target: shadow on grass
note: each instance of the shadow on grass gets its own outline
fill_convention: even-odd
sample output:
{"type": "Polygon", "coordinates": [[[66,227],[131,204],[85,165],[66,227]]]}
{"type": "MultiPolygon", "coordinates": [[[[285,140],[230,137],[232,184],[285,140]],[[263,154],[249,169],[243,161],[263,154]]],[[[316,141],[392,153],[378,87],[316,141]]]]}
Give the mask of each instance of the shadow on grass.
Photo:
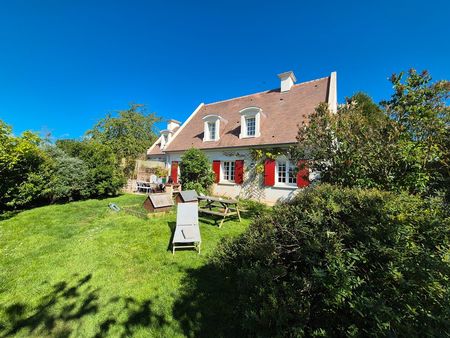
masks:
{"type": "Polygon", "coordinates": [[[130,297],[114,297],[106,301],[101,302],[99,298],[100,289],[94,288],[90,285],[92,273],[80,278],[74,274],[75,281],[68,282],[64,281],[52,285],[52,290],[42,298],[37,306],[33,306],[19,302],[0,309],[0,315],[3,311],[2,317],[7,321],[0,324],[0,337],[5,337],[18,334],[25,334],[39,336],[67,337],[72,334],[77,334],[73,330],[80,326],[80,320],[101,312],[103,317],[107,317],[97,325],[98,331],[94,337],[105,337],[113,327],[119,336],[126,337],[133,335],[134,330],[141,327],[155,328],[162,327],[167,324],[165,317],[156,313],[152,310],[153,300],[138,301],[130,297]],[[120,319],[117,314],[121,314],[120,319]]]}
{"type": "Polygon", "coordinates": [[[213,264],[210,263],[200,268],[188,270],[181,283],[183,285],[182,292],[173,307],[173,317],[179,322],[184,334],[189,337],[237,337],[242,336],[235,321],[234,312],[238,297],[229,279],[224,271],[218,268],[213,264]]]}
{"type": "Polygon", "coordinates": [[[15,210],[17,211],[8,211],[0,212],[0,221],[6,220],[12,218],[20,213],[22,211],[15,210]]]}
{"type": "Polygon", "coordinates": [[[172,221],[167,223],[169,228],[171,232],[171,235],[168,243],[167,250],[168,251],[172,251],[172,242],[174,237],[176,225],[176,222],[172,221]]]}

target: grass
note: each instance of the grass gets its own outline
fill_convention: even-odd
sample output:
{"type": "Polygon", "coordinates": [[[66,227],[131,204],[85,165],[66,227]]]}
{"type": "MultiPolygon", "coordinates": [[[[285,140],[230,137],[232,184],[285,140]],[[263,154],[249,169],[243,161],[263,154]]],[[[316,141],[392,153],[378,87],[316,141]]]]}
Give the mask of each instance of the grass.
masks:
{"type": "Polygon", "coordinates": [[[205,268],[209,256],[222,238],[236,236],[243,232],[250,222],[244,218],[241,223],[228,219],[220,230],[207,218],[201,218],[202,254],[198,255],[195,251],[179,251],[173,256],[169,248],[172,230],[175,225],[175,211],[147,219],[134,212],[112,212],[107,206],[112,202],[128,210],[138,210],[144,197],[136,195],[124,195],[116,198],[76,202],[68,204],[47,206],[26,211],[0,222],[0,336],[69,337],[133,336],[137,337],[211,335],[214,331],[215,323],[222,310],[209,308],[215,304],[226,304],[226,292],[221,294],[220,283],[224,276],[216,276],[205,268]],[[197,295],[187,294],[187,290],[197,290],[197,295]],[[193,289],[192,282],[199,284],[193,289]]]}

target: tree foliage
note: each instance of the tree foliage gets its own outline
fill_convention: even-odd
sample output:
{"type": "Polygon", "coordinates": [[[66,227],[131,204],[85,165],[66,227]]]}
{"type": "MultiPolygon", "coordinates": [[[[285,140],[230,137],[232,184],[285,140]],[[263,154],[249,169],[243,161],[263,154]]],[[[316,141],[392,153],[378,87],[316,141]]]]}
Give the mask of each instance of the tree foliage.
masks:
{"type": "Polygon", "coordinates": [[[310,165],[312,169],[320,172],[322,181],[352,187],[377,188],[396,191],[408,191],[412,193],[433,194],[443,191],[449,193],[448,183],[450,175],[449,127],[450,110],[446,103],[450,90],[450,85],[448,81],[431,82],[431,77],[425,72],[419,74],[412,69],[406,78],[403,73],[391,77],[394,88],[394,93],[389,101],[384,101],[381,106],[376,105],[367,95],[359,93],[348,99],[345,105],[341,106],[335,114],[330,113],[326,104],[319,105],[307,124],[301,126],[298,135],[298,144],[294,151],[295,157],[313,159],[310,165]]]}
{"type": "Polygon", "coordinates": [[[148,148],[153,144],[156,139],[156,135],[154,131],[154,124],[160,120],[154,113],[148,113],[144,105],[140,104],[131,104],[129,108],[125,110],[118,111],[115,115],[109,114],[98,122],[92,129],[87,132],[87,136],[111,148],[119,161],[123,164],[123,170],[126,177],[131,177],[135,164],[135,160],[143,156],[148,148]]]}
{"type": "Polygon", "coordinates": [[[40,148],[41,140],[36,134],[26,131],[20,136],[13,135],[11,127],[0,120],[0,210],[13,209],[27,206],[40,199],[45,193],[48,180],[48,160],[45,154],[40,148]]]}
{"type": "Polygon", "coordinates": [[[347,100],[347,104],[340,108],[336,114],[330,113],[326,104],[319,105],[307,124],[303,125],[299,130],[297,147],[293,152],[298,159],[308,158],[315,159],[310,165],[312,170],[319,171],[322,181],[348,186],[385,188],[394,186],[398,184],[395,171],[397,167],[395,132],[395,128],[392,122],[368,96],[363,93],[359,93],[347,100]]]}
{"type": "Polygon", "coordinates": [[[88,167],[82,159],[76,157],[72,157],[68,155],[62,150],[54,146],[47,146],[46,151],[52,159],[51,178],[48,191],[51,201],[64,201],[75,200],[85,198],[90,196],[91,192],[89,181],[88,167]]]}
{"type": "Polygon", "coordinates": [[[100,143],[94,140],[85,140],[81,141],[71,140],[58,140],[55,144],[69,155],[81,159],[85,164],[87,168],[87,181],[90,187],[89,191],[91,196],[105,196],[117,194],[124,183],[123,175],[112,150],[109,146],[100,143]]]}
{"type": "Polygon", "coordinates": [[[273,212],[256,219],[243,237],[223,243],[213,261],[217,273],[228,278],[233,295],[229,300],[235,302],[234,324],[241,329],[241,335],[268,336],[442,336],[450,330],[450,281],[450,215],[438,198],[426,200],[417,196],[351,188],[323,185],[299,194],[293,202],[276,206],[273,212]]]}
{"type": "Polygon", "coordinates": [[[382,102],[386,112],[396,124],[398,135],[398,155],[404,165],[403,178],[408,186],[414,187],[413,192],[431,192],[435,190],[440,190],[439,186],[445,182],[449,183],[450,171],[449,142],[450,130],[450,108],[446,102],[450,95],[450,81],[431,82],[433,78],[425,71],[419,74],[412,68],[406,78],[404,72],[392,75],[391,80],[394,89],[394,93],[390,100],[382,102]]]}
{"type": "Polygon", "coordinates": [[[205,154],[197,148],[191,148],[184,153],[181,159],[180,166],[180,173],[181,171],[180,179],[183,185],[183,190],[188,190],[192,189],[197,191],[199,193],[201,192],[206,193],[214,182],[214,174],[212,170],[211,164],[205,154]]]}
{"type": "Polygon", "coordinates": [[[0,212],[22,209],[40,204],[58,201],[65,201],[93,197],[107,196],[117,194],[124,183],[122,172],[112,151],[109,147],[92,140],[77,141],[73,140],[63,140],[57,141],[57,146],[51,145],[42,140],[38,135],[27,131],[20,136],[14,136],[10,127],[0,120],[0,212]]]}

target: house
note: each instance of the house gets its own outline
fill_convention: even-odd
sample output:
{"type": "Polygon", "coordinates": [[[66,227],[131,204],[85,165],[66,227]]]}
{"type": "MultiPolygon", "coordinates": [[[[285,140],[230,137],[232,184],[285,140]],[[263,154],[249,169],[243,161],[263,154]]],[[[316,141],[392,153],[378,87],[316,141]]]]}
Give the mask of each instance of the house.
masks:
{"type": "Polygon", "coordinates": [[[288,199],[300,189],[308,185],[313,176],[304,164],[300,165],[300,170],[296,170],[298,164],[293,162],[284,154],[289,147],[295,144],[299,125],[306,121],[319,103],[327,102],[331,111],[337,111],[337,79],[336,72],[332,72],[330,76],[306,82],[295,84],[296,78],[293,72],[289,71],[278,75],[280,82],[280,88],[207,104],[201,103],[183,124],[175,120],[169,120],[167,129],[161,131],[161,137],[147,150],[148,159],[164,161],[175,183],[179,178],[179,169],[178,164],[184,151],[192,147],[201,149],[211,161],[215,175],[214,194],[232,197],[250,198],[272,204],[280,200],[288,199]],[[264,154],[269,151],[279,155],[275,158],[264,158],[264,154]],[[255,155],[258,149],[263,156],[259,158],[255,155]]]}

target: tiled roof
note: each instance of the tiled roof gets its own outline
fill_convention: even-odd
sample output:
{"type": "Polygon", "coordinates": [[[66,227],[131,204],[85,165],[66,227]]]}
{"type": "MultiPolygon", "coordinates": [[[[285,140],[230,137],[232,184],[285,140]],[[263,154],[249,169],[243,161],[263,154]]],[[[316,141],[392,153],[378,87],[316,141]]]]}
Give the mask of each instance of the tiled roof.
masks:
{"type": "MultiPolygon", "coordinates": [[[[299,125],[311,114],[319,103],[327,101],[329,86],[329,77],[294,85],[288,92],[280,92],[280,89],[276,89],[223,101],[204,105],[187,123],[163,151],[183,151],[192,147],[203,149],[208,149],[232,147],[242,147],[260,145],[270,145],[295,143],[299,125]],[[261,108],[263,113],[261,118],[260,137],[240,139],[240,115],[239,111],[245,108],[255,106],[261,108]],[[203,142],[204,124],[202,118],[210,114],[219,115],[226,121],[220,121],[220,137],[218,141],[203,142]]],[[[155,146],[153,150],[157,151],[155,146]]]]}
{"type": "MultiPolygon", "coordinates": [[[[158,138],[154,145],[147,151],[147,155],[149,156],[153,156],[164,155],[164,153],[161,148],[161,138],[162,137],[158,138]]],[[[174,134],[180,127],[175,127],[171,132],[174,134]]],[[[170,121],[174,121],[178,122],[179,121],[173,120],[170,121]]]]}
{"type": "Polygon", "coordinates": [[[147,151],[147,155],[150,156],[164,155],[164,153],[161,149],[161,141],[159,138],[154,145],[147,151]]]}

